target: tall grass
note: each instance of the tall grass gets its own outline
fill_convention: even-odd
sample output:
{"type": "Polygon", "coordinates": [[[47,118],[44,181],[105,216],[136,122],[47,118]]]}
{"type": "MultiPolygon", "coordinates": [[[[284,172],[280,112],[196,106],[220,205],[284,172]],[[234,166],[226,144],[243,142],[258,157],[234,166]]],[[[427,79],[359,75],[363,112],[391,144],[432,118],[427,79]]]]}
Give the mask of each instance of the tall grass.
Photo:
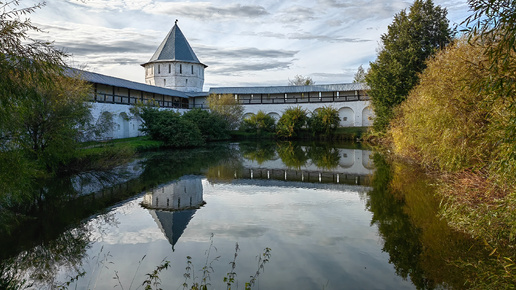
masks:
{"type": "MultiPolygon", "coordinates": [[[[419,85],[414,88],[407,99],[399,108],[388,132],[392,148],[395,154],[409,159],[416,160],[429,168],[438,169],[441,182],[440,192],[444,197],[440,213],[455,227],[485,241],[486,247],[492,249],[506,269],[506,274],[516,280],[515,266],[516,250],[514,246],[516,239],[516,164],[514,145],[507,137],[507,130],[513,117],[515,105],[509,99],[502,97],[492,88],[479,89],[478,83],[486,83],[486,79],[493,77],[489,61],[483,53],[486,44],[475,41],[458,40],[455,44],[440,53],[428,62],[428,68],[422,73],[419,85]]],[[[512,54],[512,62],[516,61],[516,56],[512,54]]],[[[507,84],[516,86],[515,82],[507,84]]]]}

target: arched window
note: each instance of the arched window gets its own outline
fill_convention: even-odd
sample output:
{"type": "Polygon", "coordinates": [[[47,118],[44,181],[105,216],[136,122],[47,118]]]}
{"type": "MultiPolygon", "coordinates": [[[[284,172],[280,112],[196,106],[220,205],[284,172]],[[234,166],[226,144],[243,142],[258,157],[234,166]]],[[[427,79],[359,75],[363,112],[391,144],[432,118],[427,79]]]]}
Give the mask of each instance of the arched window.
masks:
{"type": "Polygon", "coordinates": [[[180,74],[182,74],[182,65],[180,63],[180,74]]]}
{"type": "Polygon", "coordinates": [[[191,74],[194,74],[193,65],[191,67],[191,74]]]}
{"type": "Polygon", "coordinates": [[[160,74],[160,65],[158,65],[158,74],[160,74]]]}
{"type": "Polygon", "coordinates": [[[168,67],[168,73],[171,73],[171,64],[169,64],[168,67]]]}

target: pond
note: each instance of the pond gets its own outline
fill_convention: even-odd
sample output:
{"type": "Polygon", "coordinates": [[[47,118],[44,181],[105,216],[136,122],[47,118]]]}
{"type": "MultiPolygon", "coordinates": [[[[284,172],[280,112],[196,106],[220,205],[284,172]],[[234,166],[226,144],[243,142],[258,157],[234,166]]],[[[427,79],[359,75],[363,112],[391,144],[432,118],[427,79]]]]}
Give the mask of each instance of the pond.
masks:
{"type": "Polygon", "coordinates": [[[165,266],[155,273],[163,289],[180,289],[197,284],[209,283],[208,289],[226,289],[225,279],[234,275],[233,288],[242,289],[254,279],[253,289],[420,289],[460,287],[464,282],[457,267],[447,261],[461,258],[465,249],[471,250],[476,244],[463,235],[453,232],[436,214],[438,202],[433,199],[429,183],[413,169],[389,165],[378,155],[352,144],[302,144],[290,142],[266,143],[222,143],[199,149],[166,151],[143,154],[129,163],[108,172],[87,172],[55,182],[56,186],[46,190],[63,190],[74,199],[40,216],[11,237],[2,239],[2,275],[22,281],[32,289],[50,289],[58,287],[73,289],[143,289],[142,283],[160,266],[165,266]],[[393,176],[400,188],[391,191],[393,176]]]}

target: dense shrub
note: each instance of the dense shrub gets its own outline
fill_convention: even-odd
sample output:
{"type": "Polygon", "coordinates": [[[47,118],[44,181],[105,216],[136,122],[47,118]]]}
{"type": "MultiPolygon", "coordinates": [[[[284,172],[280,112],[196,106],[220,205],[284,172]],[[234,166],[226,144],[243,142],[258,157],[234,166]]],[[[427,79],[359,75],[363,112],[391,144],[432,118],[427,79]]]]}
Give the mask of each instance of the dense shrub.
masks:
{"type": "Polygon", "coordinates": [[[204,140],[207,141],[225,140],[230,138],[229,131],[229,125],[227,121],[218,114],[216,113],[197,108],[192,110],[185,112],[182,117],[191,122],[197,125],[201,133],[204,140]]]}
{"type": "Polygon", "coordinates": [[[298,107],[289,108],[285,111],[279,120],[277,126],[277,134],[279,137],[292,138],[297,136],[300,132],[302,128],[306,125],[307,119],[307,114],[306,110],[302,109],[301,107],[297,106],[298,107]]]}
{"type": "Polygon", "coordinates": [[[260,134],[263,132],[273,132],[275,128],[275,119],[271,116],[267,114],[260,110],[256,115],[253,115],[243,120],[240,128],[245,131],[260,134]]]}
{"type": "Polygon", "coordinates": [[[400,108],[397,119],[392,124],[391,134],[396,153],[417,158],[426,164],[436,165],[442,169],[450,171],[456,171],[475,166],[483,167],[493,160],[498,160],[497,155],[500,149],[500,142],[503,138],[503,132],[498,125],[506,123],[507,109],[501,100],[496,101],[485,92],[474,89],[474,84],[489,76],[485,68],[488,67],[487,60],[482,54],[482,47],[471,45],[465,41],[459,41],[457,44],[440,53],[432,60],[428,62],[428,67],[421,76],[420,84],[412,91],[407,100],[400,108]]]}
{"type": "Polygon", "coordinates": [[[204,141],[201,132],[196,124],[185,118],[182,118],[179,113],[169,110],[159,110],[155,108],[143,108],[140,114],[144,124],[142,131],[148,134],[153,139],[165,142],[165,146],[174,147],[191,147],[203,145],[204,141]]]}
{"type": "Polygon", "coordinates": [[[307,121],[308,126],[313,136],[320,136],[328,138],[332,136],[339,124],[340,120],[338,112],[336,109],[330,106],[326,106],[315,111],[312,115],[307,121]]]}

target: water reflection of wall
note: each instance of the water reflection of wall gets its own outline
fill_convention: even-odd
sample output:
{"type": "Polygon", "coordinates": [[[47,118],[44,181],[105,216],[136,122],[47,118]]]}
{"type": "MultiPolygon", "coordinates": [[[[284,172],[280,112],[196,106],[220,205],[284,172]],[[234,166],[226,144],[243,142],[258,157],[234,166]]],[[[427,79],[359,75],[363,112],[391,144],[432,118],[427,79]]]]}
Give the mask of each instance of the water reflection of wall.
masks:
{"type": "Polygon", "coordinates": [[[368,185],[370,182],[370,175],[350,174],[336,172],[314,171],[300,170],[278,169],[256,168],[245,168],[236,174],[235,172],[235,178],[242,179],[259,179],[276,180],[291,181],[315,183],[330,183],[337,184],[360,185],[368,185]]]}
{"type": "MultiPolygon", "coordinates": [[[[337,172],[345,174],[364,175],[371,175],[374,171],[373,163],[370,157],[373,151],[356,149],[344,149],[338,148],[337,150],[339,155],[338,158],[338,163],[333,169],[324,169],[324,171],[333,172],[337,172]]],[[[244,158],[243,165],[246,168],[282,169],[292,169],[284,164],[281,159],[263,161],[259,163],[256,161],[244,158]]],[[[300,166],[299,170],[308,171],[321,171],[321,168],[318,167],[313,160],[308,160],[304,166],[300,166]]],[[[302,149],[306,151],[306,147],[302,149]]]]}
{"type": "Polygon", "coordinates": [[[199,176],[183,176],[181,179],[154,189],[150,192],[147,192],[143,198],[142,205],[148,208],[163,210],[172,210],[170,211],[195,208],[199,207],[204,203],[203,198],[203,191],[201,179],[199,176]]]}
{"type": "MultiPolygon", "coordinates": [[[[371,175],[374,171],[374,164],[370,157],[373,151],[354,149],[342,149],[338,148],[338,163],[334,168],[321,170],[315,163],[313,160],[308,160],[304,165],[299,168],[295,168],[299,171],[311,171],[315,172],[319,171],[336,172],[344,174],[361,175],[371,175]]],[[[244,158],[243,165],[245,168],[276,169],[282,169],[286,170],[291,169],[283,163],[281,159],[263,161],[259,163],[256,161],[244,158]]]]}

